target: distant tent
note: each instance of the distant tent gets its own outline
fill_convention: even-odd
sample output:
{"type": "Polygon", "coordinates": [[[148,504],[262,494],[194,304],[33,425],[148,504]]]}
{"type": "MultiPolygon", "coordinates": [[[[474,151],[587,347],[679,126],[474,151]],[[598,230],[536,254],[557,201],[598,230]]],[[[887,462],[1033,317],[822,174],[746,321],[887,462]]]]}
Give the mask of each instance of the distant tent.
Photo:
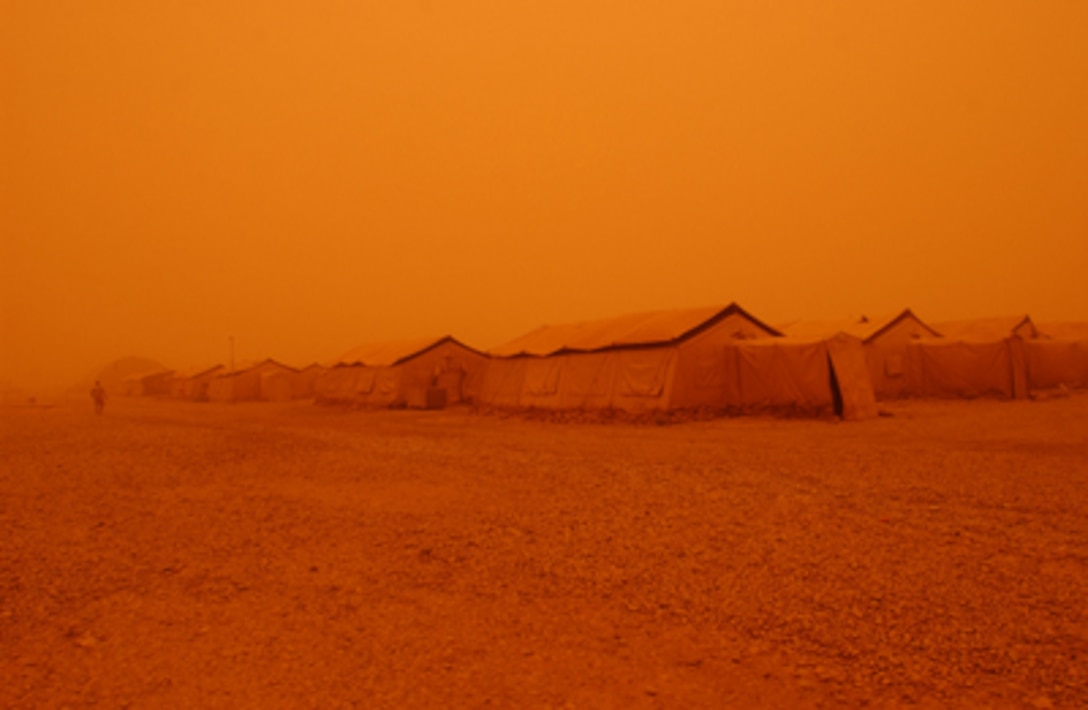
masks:
{"type": "Polygon", "coordinates": [[[1037,325],[1037,329],[1041,338],[1057,339],[1064,340],[1088,340],[1088,322],[1080,322],[1068,321],[1066,322],[1053,322],[1041,323],[1037,325]]]}
{"type": "Polygon", "coordinates": [[[208,390],[212,379],[226,371],[225,367],[220,364],[192,368],[174,373],[169,383],[169,393],[172,398],[196,401],[206,401],[208,397],[208,390]]]}
{"type": "Polygon", "coordinates": [[[1029,315],[1017,315],[1016,316],[994,317],[942,322],[932,324],[933,329],[949,340],[961,340],[975,342],[1000,340],[1014,335],[1026,340],[1036,338],[1041,335],[1029,315]]]}
{"type": "Polygon", "coordinates": [[[616,409],[630,412],[724,406],[726,390],[721,371],[724,366],[723,348],[732,343],[781,335],[735,304],[725,306],[632,314],[609,319],[539,328],[491,351],[493,356],[484,379],[481,401],[489,406],[560,409],[616,409]]]}
{"type": "Polygon", "coordinates": [[[1088,322],[1062,322],[1058,323],[1042,323],[1037,326],[1041,338],[1026,342],[1028,377],[1032,390],[1042,390],[1062,387],[1073,388],[1088,387],[1088,322]]]}
{"type": "Polygon", "coordinates": [[[877,416],[877,407],[862,341],[854,336],[840,332],[830,337],[805,339],[788,337],[735,342],[725,345],[722,367],[717,369],[724,395],[722,403],[726,408],[743,412],[784,411],[813,414],[833,413],[847,420],[866,419],[877,416]]]}
{"type": "Polygon", "coordinates": [[[1027,343],[1039,337],[1039,332],[1028,315],[934,323],[932,327],[942,335],[941,339],[911,343],[907,349],[905,391],[912,396],[973,398],[978,397],[1025,398],[1029,392],[1027,343]]]}
{"type": "Polygon", "coordinates": [[[170,381],[174,374],[171,370],[162,369],[157,371],[130,375],[123,379],[120,384],[121,394],[125,396],[137,397],[152,396],[164,396],[169,394],[170,381]]]}
{"type": "Polygon", "coordinates": [[[1088,337],[1081,339],[1036,339],[1025,343],[1028,381],[1032,390],[1043,390],[1063,387],[1070,388],[1081,388],[1088,387],[1088,337]]]}
{"type": "Polygon", "coordinates": [[[210,381],[207,394],[209,400],[219,402],[242,401],[259,401],[265,398],[262,392],[262,380],[272,373],[292,373],[298,370],[269,358],[256,363],[245,365],[233,372],[220,373],[210,381]]]}
{"type": "Polygon", "coordinates": [[[487,356],[450,336],[441,336],[422,339],[373,343],[361,345],[344,354],[333,365],[315,377],[312,388],[318,403],[336,403],[370,407],[438,408],[463,401],[473,401],[478,395],[487,356]]]}
{"type": "Polygon", "coordinates": [[[839,333],[845,333],[860,339],[864,345],[867,365],[875,395],[879,399],[890,399],[903,396],[906,389],[904,364],[908,344],[918,340],[936,339],[940,334],[920,319],[909,308],[895,314],[870,318],[866,317],[844,321],[801,321],[779,327],[788,335],[795,337],[829,337],[839,333]]]}
{"type": "Polygon", "coordinates": [[[1024,339],[1014,335],[1003,338],[986,340],[946,339],[913,342],[908,345],[906,363],[906,392],[914,396],[931,397],[957,397],[970,398],[988,396],[1007,398],[1022,398],[1028,395],[1027,359],[1024,339]]]}
{"type": "Polygon", "coordinates": [[[314,397],[314,388],[316,380],[326,371],[325,367],[317,363],[313,363],[299,371],[294,379],[294,388],[293,397],[296,399],[310,399],[314,397]]]}
{"type": "Polygon", "coordinates": [[[118,396],[125,396],[131,388],[125,381],[135,375],[143,375],[164,371],[168,369],[157,361],[142,357],[123,357],[109,363],[87,376],[76,385],[77,390],[89,390],[96,380],[101,383],[109,395],[118,396]]]}

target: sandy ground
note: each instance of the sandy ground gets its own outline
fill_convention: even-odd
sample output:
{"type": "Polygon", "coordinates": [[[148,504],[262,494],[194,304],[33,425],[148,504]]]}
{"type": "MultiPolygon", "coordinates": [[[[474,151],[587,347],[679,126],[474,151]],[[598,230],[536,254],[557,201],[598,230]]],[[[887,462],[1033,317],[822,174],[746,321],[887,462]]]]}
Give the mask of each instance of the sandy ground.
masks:
{"type": "Polygon", "coordinates": [[[887,407],[894,416],[861,423],[741,418],[665,426],[542,422],[464,412],[350,412],[307,405],[221,405],[115,400],[98,419],[88,401],[51,408],[6,408],[0,418],[0,707],[207,707],[804,708],[905,707],[1088,708],[1088,394],[1042,402],[910,402],[887,407]]]}

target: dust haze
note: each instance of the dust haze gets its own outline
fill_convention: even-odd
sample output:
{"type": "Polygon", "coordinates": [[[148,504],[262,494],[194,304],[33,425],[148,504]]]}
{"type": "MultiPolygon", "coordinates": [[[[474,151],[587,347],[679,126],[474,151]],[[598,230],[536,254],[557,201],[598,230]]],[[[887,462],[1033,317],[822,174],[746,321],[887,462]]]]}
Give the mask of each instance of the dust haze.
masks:
{"type": "Polygon", "coordinates": [[[1038,321],[1088,319],[1082,285],[1088,265],[1086,54],[1088,11],[1081,3],[914,3],[885,6],[695,2],[675,10],[644,3],[348,3],[221,3],[76,5],[14,1],[0,8],[0,186],[2,378],[23,386],[68,385],[118,356],[149,357],[177,369],[225,361],[232,336],[240,359],[275,357],[296,366],[333,359],[358,343],[450,333],[483,350],[538,326],[630,312],[740,302],[770,323],[893,312],[908,306],[928,320],[1029,313],[1038,321]]]}
{"type": "Polygon", "coordinates": [[[1088,129],[1088,3],[1005,0],[874,2],[374,0],[0,1],[0,707],[791,708],[802,710],[1088,707],[1088,129]]]}

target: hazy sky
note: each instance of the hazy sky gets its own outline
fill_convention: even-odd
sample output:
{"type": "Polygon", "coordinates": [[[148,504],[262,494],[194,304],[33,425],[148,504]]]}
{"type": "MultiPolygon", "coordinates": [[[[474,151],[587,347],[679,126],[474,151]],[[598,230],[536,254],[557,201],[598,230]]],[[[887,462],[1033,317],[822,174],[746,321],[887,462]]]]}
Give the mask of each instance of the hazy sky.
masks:
{"type": "Polygon", "coordinates": [[[539,325],[643,310],[738,302],[769,322],[886,312],[908,306],[929,320],[1029,312],[1037,319],[1088,319],[1088,2],[1073,0],[622,1],[564,0],[157,0],[0,0],[0,379],[33,382],[76,377],[117,355],[149,355],[177,368],[225,360],[234,335],[239,359],[272,356],[297,364],[334,357],[360,342],[448,333],[484,349],[539,325]]]}

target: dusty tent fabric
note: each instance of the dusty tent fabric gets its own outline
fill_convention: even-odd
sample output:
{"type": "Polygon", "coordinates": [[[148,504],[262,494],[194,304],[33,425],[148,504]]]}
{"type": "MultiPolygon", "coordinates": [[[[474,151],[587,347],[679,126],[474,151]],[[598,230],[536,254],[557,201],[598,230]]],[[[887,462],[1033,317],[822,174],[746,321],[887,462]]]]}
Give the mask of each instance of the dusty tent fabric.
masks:
{"type": "Polygon", "coordinates": [[[941,340],[913,343],[908,347],[906,364],[907,390],[911,395],[926,397],[960,397],[969,398],[987,396],[1010,398],[1021,398],[1027,395],[1026,355],[1023,341],[1017,337],[1009,337],[1000,340],[984,341],[956,340],[951,341],[941,340]]]}
{"type": "Polygon", "coordinates": [[[876,416],[877,410],[861,341],[851,336],[840,334],[832,338],[820,339],[782,338],[729,344],[724,350],[724,407],[746,411],[769,411],[786,410],[816,413],[821,412],[838,413],[845,419],[864,419],[876,416]]]}
{"type": "Polygon", "coordinates": [[[169,382],[169,393],[172,398],[196,401],[207,400],[207,390],[212,379],[225,371],[224,365],[218,365],[203,366],[176,372],[169,382]]]}
{"type": "Polygon", "coordinates": [[[123,379],[120,384],[120,394],[124,396],[138,397],[153,396],[162,396],[169,393],[169,383],[174,373],[170,370],[161,370],[157,371],[131,375],[123,379]]]}
{"type": "Polygon", "coordinates": [[[212,379],[209,384],[207,396],[209,400],[219,402],[258,401],[262,400],[262,380],[267,374],[277,372],[295,373],[295,369],[271,359],[267,359],[260,362],[243,366],[231,373],[222,374],[212,379]]]}
{"type": "Polygon", "coordinates": [[[726,342],[771,337],[777,334],[734,304],[729,307],[635,314],[608,320],[541,328],[497,349],[498,353],[513,353],[491,358],[481,391],[481,401],[489,406],[558,409],[617,409],[630,412],[720,406],[722,379],[717,371],[722,365],[721,349],[726,342]]]}
{"type": "Polygon", "coordinates": [[[546,356],[562,352],[592,352],[618,348],[673,344],[687,339],[708,327],[719,327],[728,319],[736,337],[762,337],[782,335],[734,303],[724,307],[718,306],[637,313],[599,320],[541,327],[504,344],[491,349],[490,355],[504,357],[524,355],[546,356]]]}
{"type": "Polygon", "coordinates": [[[479,401],[484,405],[503,408],[512,408],[520,406],[520,401],[530,362],[536,359],[531,357],[514,357],[506,358],[492,357],[487,364],[479,394],[479,401]]]}
{"type": "Polygon", "coordinates": [[[88,391],[96,381],[100,382],[110,396],[122,396],[132,387],[126,384],[125,380],[135,375],[142,375],[164,371],[168,369],[157,361],[142,357],[125,357],[113,361],[80,380],[75,387],[81,393],[88,391]]]}
{"type": "Polygon", "coordinates": [[[1082,321],[1066,321],[1064,322],[1053,322],[1041,323],[1037,325],[1040,337],[1060,340],[1073,341],[1084,341],[1088,340],[1088,322],[1082,321]]]}
{"type": "Polygon", "coordinates": [[[1050,389],[1060,387],[1080,388],[1088,386],[1088,338],[1080,340],[1033,340],[1025,343],[1029,384],[1032,389],[1050,389]]]}
{"type": "Polygon", "coordinates": [[[285,371],[271,371],[260,374],[260,399],[264,401],[277,402],[290,401],[294,399],[295,383],[298,373],[285,371]]]}
{"type": "Polygon", "coordinates": [[[315,399],[322,403],[338,403],[366,407],[428,407],[440,400],[444,405],[478,399],[483,382],[487,355],[465,345],[450,336],[414,340],[365,344],[354,348],[339,359],[337,364],[316,377],[313,386],[315,399]],[[442,397],[434,396],[439,391],[442,397]]]}
{"type": "Polygon", "coordinates": [[[934,323],[933,328],[947,340],[954,341],[992,342],[1014,336],[1029,339],[1039,337],[1039,332],[1029,315],[1011,316],[984,318],[934,323]]]}
{"type": "Polygon", "coordinates": [[[295,399],[308,399],[314,397],[315,389],[315,383],[320,376],[324,373],[325,368],[317,364],[312,364],[299,371],[294,381],[294,391],[293,395],[295,399]]]}
{"type": "Polygon", "coordinates": [[[866,353],[860,342],[853,339],[835,337],[827,342],[830,363],[833,370],[834,382],[837,386],[842,418],[846,420],[858,420],[876,417],[878,413],[875,395],[866,359],[866,353]]]}
{"type": "Polygon", "coordinates": [[[875,317],[838,321],[800,321],[779,326],[780,330],[793,337],[831,337],[838,333],[844,333],[858,338],[863,342],[868,370],[875,394],[878,400],[894,399],[904,396],[906,386],[904,364],[908,344],[915,341],[941,338],[938,332],[923,321],[908,308],[897,313],[875,317]]]}

